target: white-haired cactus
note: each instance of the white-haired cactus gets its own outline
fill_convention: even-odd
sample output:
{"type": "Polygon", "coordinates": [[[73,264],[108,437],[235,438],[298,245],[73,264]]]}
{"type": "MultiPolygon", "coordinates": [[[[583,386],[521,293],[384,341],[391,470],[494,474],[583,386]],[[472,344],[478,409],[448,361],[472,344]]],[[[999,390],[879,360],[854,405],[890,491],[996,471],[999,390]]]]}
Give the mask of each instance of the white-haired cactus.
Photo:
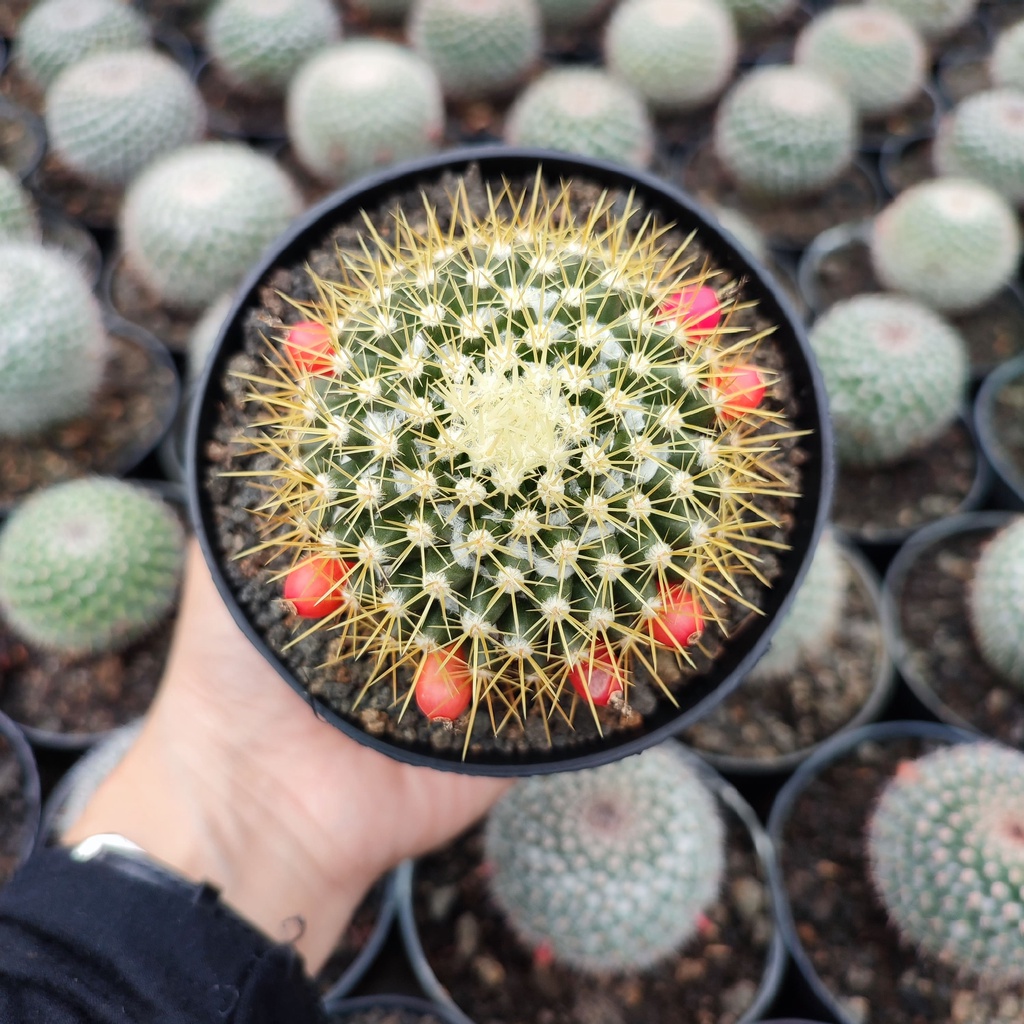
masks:
{"type": "Polygon", "coordinates": [[[174,511],[159,496],[141,486],[112,478],[92,477],[59,484],[33,494],[13,511],[0,534],[0,612],[12,629],[29,642],[41,648],[66,653],[95,653],[123,648],[159,624],[173,608],[184,559],[184,531],[174,511]]]}
{"type": "Polygon", "coordinates": [[[637,756],[597,768],[532,778],[520,782],[490,811],[485,828],[485,862],[490,869],[487,887],[514,932],[528,948],[547,950],[555,961],[582,971],[640,971],[677,952],[697,932],[701,916],[718,894],[724,869],[724,830],[714,796],[677,749],[664,744],[637,756]]]}
{"type": "Polygon", "coordinates": [[[990,741],[947,746],[901,765],[884,790],[868,821],[868,853],[872,880],[890,918],[905,941],[943,963],[997,985],[1024,981],[1024,754],[990,741]]]}
{"type": "Polygon", "coordinates": [[[15,175],[6,168],[0,166],[0,243],[11,241],[37,241],[40,236],[40,228],[37,211],[30,195],[15,175]]]}
{"type": "Polygon", "coordinates": [[[145,17],[130,5],[118,0],[43,0],[31,8],[19,25],[15,42],[15,55],[20,73],[39,88],[47,88],[62,71],[90,54],[142,47],[149,43],[149,28],[145,17]]]}
{"type": "Polygon", "coordinates": [[[933,149],[934,163],[940,175],[969,177],[990,186],[1015,205],[1024,206],[1024,92],[1013,87],[977,93],[965,99],[942,121],[933,149]]]}
{"type": "Polygon", "coordinates": [[[458,99],[473,99],[509,92],[539,60],[541,52],[541,22],[535,0],[415,0],[408,20],[408,33],[411,43],[435,70],[445,95],[458,99]]]}
{"type": "Polygon", "coordinates": [[[539,147],[599,158],[638,167],[647,167],[653,155],[654,131],[643,101],[630,87],[599,68],[561,67],[546,72],[523,90],[509,110],[505,125],[505,140],[512,145],[539,147]]]}
{"type": "Polygon", "coordinates": [[[110,349],[98,304],[76,267],[62,255],[31,242],[0,242],[0,353],[0,437],[31,434],[86,412],[99,386],[110,349]]]}
{"type": "Polygon", "coordinates": [[[795,12],[799,5],[799,0],[724,0],[724,4],[734,17],[738,26],[743,32],[752,34],[783,22],[795,12]]]}
{"type": "Polygon", "coordinates": [[[317,51],[341,37],[341,22],[332,0],[218,0],[208,11],[204,25],[204,39],[212,62],[239,91],[257,94],[282,95],[296,71],[317,51]]]}
{"type": "Polygon", "coordinates": [[[597,20],[610,5],[611,0],[536,0],[544,24],[554,29],[574,29],[590,24],[597,20]]]}
{"type": "Polygon", "coordinates": [[[287,131],[297,158],[309,171],[328,182],[348,181],[377,167],[423,154],[436,148],[444,132],[444,104],[440,86],[432,69],[418,54],[403,46],[383,40],[362,39],[337,45],[317,54],[300,69],[288,89],[286,108],[287,131]]]}
{"type": "Polygon", "coordinates": [[[633,87],[653,108],[666,111],[682,111],[697,107],[716,97],[732,77],[738,56],[738,41],[731,16],[718,0],[633,0],[617,7],[608,22],[604,38],[605,63],[613,73],[633,87]]]}
{"type": "Polygon", "coordinates": [[[136,275],[167,305],[196,312],[236,284],[268,244],[281,233],[302,206],[298,192],[288,176],[271,159],[240,144],[208,142],[184,147],[160,158],[144,170],[128,187],[121,213],[121,237],[125,258],[136,275]]]}
{"type": "Polygon", "coordinates": [[[850,5],[828,9],[818,14],[797,36],[793,60],[799,65],[809,67],[829,78],[850,97],[860,114],[868,116],[884,115],[905,105],[919,94],[924,84],[929,60],[927,48],[921,36],[908,21],[895,11],[868,5],[850,5]]]}
{"type": "Polygon", "coordinates": [[[62,72],[46,93],[45,120],[51,151],[63,165],[84,180],[98,185],[119,186],[129,181],[158,156],[200,139],[206,128],[206,110],[203,100],[186,71],[171,59],[153,50],[138,49],[100,53],[85,58],[62,72]]]}
{"type": "Polygon", "coordinates": [[[710,211],[725,230],[732,234],[739,243],[761,264],[768,264],[771,259],[767,240],[762,231],[743,213],[731,207],[713,206],[710,211]]]}
{"type": "Polygon", "coordinates": [[[873,466],[896,462],[939,436],[962,410],[969,378],[969,367],[964,340],[955,329],[933,311],[906,297],[886,294],[862,294],[836,303],[812,325],[809,338],[824,378],[835,435],[836,454],[841,464],[873,466]]]}
{"type": "Polygon", "coordinates": [[[871,0],[877,5],[895,11],[900,14],[928,39],[938,39],[951,33],[968,22],[974,14],[979,0],[871,0]]]}
{"type": "Polygon", "coordinates": [[[989,76],[993,85],[998,88],[1012,88],[1024,91],[1024,19],[1001,31],[996,41],[989,62],[989,76]]]}
{"type": "Polygon", "coordinates": [[[786,66],[772,66],[753,70],[732,87],[719,105],[714,127],[714,149],[721,163],[743,191],[757,195],[780,198],[799,197],[825,188],[850,165],[857,142],[856,115],[851,101],[827,79],[810,69],[786,66]]]}
{"type": "Polygon", "coordinates": [[[801,663],[819,654],[830,646],[840,625],[845,603],[849,567],[841,547],[830,530],[822,535],[803,581],[764,654],[746,678],[753,681],[783,678],[792,674],[801,663]]]}
{"type": "Polygon", "coordinates": [[[1024,688],[1024,517],[1017,517],[996,533],[985,547],[975,565],[968,593],[968,609],[972,631],[986,663],[996,672],[1019,687],[1024,688]]]}
{"type": "Polygon", "coordinates": [[[985,303],[1012,279],[1021,254],[1021,234],[1013,208],[996,191],[979,182],[963,178],[941,178],[922,182],[905,190],[876,216],[871,233],[870,252],[874,272],[883,287],[903,292],[941,311],[965,311],[985,303]]]}

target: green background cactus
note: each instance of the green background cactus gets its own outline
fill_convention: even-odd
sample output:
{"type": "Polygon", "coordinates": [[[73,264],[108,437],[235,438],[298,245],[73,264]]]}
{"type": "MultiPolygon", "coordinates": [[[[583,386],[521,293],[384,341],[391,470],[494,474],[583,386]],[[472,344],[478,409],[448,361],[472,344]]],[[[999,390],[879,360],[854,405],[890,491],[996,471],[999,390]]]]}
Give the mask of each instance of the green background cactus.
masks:
{"type": "Polygon", "coordinates": [[[681,948],[697,930],[699,917],[718,894],[724,867],[724,830],[713,795],[678,750],[666,744],[616,763],[592,769],[528,779],[517,784],[491,811],[485,827],[485,862],[490,866],[489,891],[514,931],[530,949],[546,944],[555,960],[584,971],[633,971],[645,969],[681,948]]]}
{"type": "Polygon", "coordinates": [[[37,213],[33,200],[28,192],[21,184],[17,177],[4,167],[0,167],[0,244],[11,241],[36,242],[40,236],[40,227],[37,213]]]}
{"type": "Polygon", "coordinates": [[[870,257],[876,277],[885,288],[903,292],[943,312],[973,309],[987,301],[1008,283],[1016,271],[1021,251],[1021,234],[1013,208],[996,192],[982,183],[964,178],[940,178],[923,182],[905,190],[876,216],[871,232],[870,257]]]}
{"type": "Polygon", "coordinates": [[[732,87],[719,104],[714,127],[714,149],[721,163],[743,191],[757,195],[782,198],[798,197],[823,189],[845,170],[853,158],[857,136],[856,119],[852,102],[827,79],[806,68],[773,66],[752,70],[732,87]]]}
{"type": "Polygon", "coordinates": [[[313,57],[301,68],[288,89],[286,115],[288,133],[297,158],[308,170],[325,180],[336,183],[349,180],[378,167],[433,151],[444,133],[444,104],[439,83],[431,67],[417,54],[403,46],[383,40],[362,39],[333,46],[313,57]]]}
{"type": "Polygon", "coordinates": [[[30,242],[0,242],[0,308],[5,312],[0,319],[0,437],[31,434],[86,412],[101,381],[109,350],[109,342],[103,326],[100,307],[74,265],[62,255],[30,242]]]}
{"type": "Polygon", "coordinates": [[[610,71],[627,83],[656,110],[681,111],[697,107],[713,99],[725,86],[733,75],[738,54],[736,31],[730,13],[716,0],[632,0],[617,7],[608,22],[604,37],[605,60],[610,71]]]}
{"type": "Polygon", "coordinates": [[[173,307],[198,311],[236,284],[263,250],[297,214],[302,203],[292,182],[271,158],[234,143],[207,142],[181,148],[152,162],[128,187],[121,213],[121,240],[127,264],[162,301],[173,307]]]}
{"type": "Polygon", "coordinates": [[[637,167],[647,167],[653,155],[654,130],[643,102],[631,87],[598,68],[565,67],[546,72],[523,90],[510,109],[505,123],[505,139],[510,145],[540,147],[605,159],[637,167]]]}
{"type": "Polygon", "coordinates": [[[968,610],[972,631],[986,662],[995,671],[1015,685],[1024,689],[1024,518],[1017,517],[995,534],[984,548],[975,565],[968,592],[968,610]]]}
{"type": "Polygon", "coordinates": [[[976,742],[942,748],[901,766],[884,790],[870,818],[868,832],[868,852],[872,879],[892,921],[906,942],[942,962],[1000,985],[1024,980],[1024,896],[1021,885],[1024,874],[1024,808],[1024,754],[991,742],[976,742]]]}
{"type": "Polygon", "coordinates": [[[938,437],[958,415],[965,400],[970,370],[964,341],[956,330],[930,309],[900,295],[866,294],[836,303],[814,323],[808,336],[824,378],[835,435],[835,451],[841,464],[873,466],[893,463],[938,437]]]}
{"type": "Polygon", "coordinates": [[[83,59],[62,72],[47,91],[45,119],[51,150],[63,165],[90,183],[113,186],[124,185],[156,157],[202,138],[206,124],[206,107],[187,71],[166,56],[151,50],[138,49],[96,54],[83,59]]]}
{"type": "Polygon", "coordinates": [[[65,653],[93,653],[121,649],[159,624],[173,608],[184,559],[184,531],[175,513],[158,495],[134,483],[94,476],[57,485],[37,492],[15,508],[0,534],[0,610],[10,626],[27,641],[42,648],[65,653]]]}
{"type": "Polygon", "coordinates": [[[897,12],[904,17],[928,39],[938,39],[949,34],[970,20],[974,14],[979,0],[871,0],[877,5],[897,12]]]}
{"type": "Polygon", "coordinates": [[[993,85],[998,88],[1013,88],[1024,91],[1024,19],[1001,31],[995,43],[989,62],[989,76],[993,85]]]}

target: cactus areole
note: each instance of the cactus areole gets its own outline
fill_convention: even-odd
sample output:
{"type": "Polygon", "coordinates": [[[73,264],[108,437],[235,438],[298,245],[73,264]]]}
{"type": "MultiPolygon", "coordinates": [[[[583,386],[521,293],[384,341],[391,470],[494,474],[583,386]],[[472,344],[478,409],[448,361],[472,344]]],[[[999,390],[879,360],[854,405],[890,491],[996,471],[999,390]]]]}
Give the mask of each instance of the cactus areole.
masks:
{"type": "Polygon", "coordinates": [[[264,654],[325,718],[368,744],[415,763],[492,774],[561,770],[624,756],[665,737],[702,713],[756,660],[818,537],[831,479],[820,382],[786,301],[689,200],[652,177],[593,160],[497,147],[463,151],[404,165],[327,199],[290,232],[244,285],[218,341],[193,418],[191,487],[200,539],[227,604],[264,654]],[[325,584],[321,595],[308,592],[311,574],[325,584]]]}

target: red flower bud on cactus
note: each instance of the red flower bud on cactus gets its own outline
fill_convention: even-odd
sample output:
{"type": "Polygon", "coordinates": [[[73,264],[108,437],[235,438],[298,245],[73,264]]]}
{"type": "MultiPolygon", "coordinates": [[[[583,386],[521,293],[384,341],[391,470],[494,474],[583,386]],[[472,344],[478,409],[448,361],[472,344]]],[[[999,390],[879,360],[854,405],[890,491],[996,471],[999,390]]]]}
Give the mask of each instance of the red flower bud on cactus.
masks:
{"type": "Polygon", "coordinates": [[[296,614],[309,618],[322,618],[343,607],[346,601],[341,585],[353,567],[351,563],[329,557],[313,557],[297,565],[284,579],[283,598],[291,604],[296,614]]]}
{"type": "Polygon", "coordinates": [[[695,336],[711,334],[721,321],[721,311],[718,295],[709,285],[691,288],[685,288],[679,292],[672,294],[661,304],[657,322],[675,320],[683,322],[686,334],[695,336]]]}
{"type": "Polygon", "coordinates": [[[697,640],[703,632],[705,623],[703,609],[699,600],[683,585],[675,585],[662,589],[661,594],[661,605],[657,615],[649,620],[648,626],[651,637],[656,643],[676,649],[688,646],[697,640]]]}
{"type": "Polygon", "coordinates": [[[570,668],[568,676],[569,682],[580,696],[598,706],[607,705],[612,697],[623,692],[622,675],[608,646],[603,642],[598,642],[590,653],[584,656],[570,668]]]}
{"type": "Polygon", "coordinates": [[[471,702],[473,692],[472,677],[467,663],[458,651],[450,648],[443,648],[426,654],[419,666],[414,685],[414,692],[417,705],[422,713],[431,721],[440,720],[454,721],[464,712],[471,702]]]}
{"type": "Polygon", "coordinates": [[[327,327],[319,322],[311,321],[301,321],[291,326],[284,341],[284,346],[297,368],[312,374],[323,374],[332,371],[334,366],[332,338],[327,327]]]}
{"type": "Polygon", "coordinates": [[[736,419],[759,406],[764,396],[766,388],[760,373],[755,367],[742,365],[725,368],[710,380],[719,396],[719,414],[722,420],[736,419]]]}

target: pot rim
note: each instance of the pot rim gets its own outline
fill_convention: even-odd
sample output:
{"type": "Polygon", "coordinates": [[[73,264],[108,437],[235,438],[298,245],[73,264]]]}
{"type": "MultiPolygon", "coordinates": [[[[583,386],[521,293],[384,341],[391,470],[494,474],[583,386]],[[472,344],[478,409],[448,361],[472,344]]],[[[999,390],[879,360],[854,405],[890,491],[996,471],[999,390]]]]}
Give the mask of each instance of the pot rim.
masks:
{"type": "Polygon", "coordinates": [[[22,728],[5,713],[0,712],[0,734],[8,743],[21,769],[22,784],[21,788],[26,807],[19,847],[14,866],[16,870],[23,865],[35,848],[38,840],[42,805],[41,782],[34,753],[22,728]]]}
{"type": "Polygon", "coordinates": [[[1010,382],[1024,377],[1024,353],[1002,364],[986,375],[975,397],[973,408],[973,424],[980,448],[998,479],[1008,493],[1008,499],[1019,508],[1024,508],[1024,476],[1004,456],[1004,450],[995,430],[993,416],[995,402],[1002,388],[1010,382]]]}
{"type": "Polygon", "coordinates": [[[461,1024],[448,1008],[436,1002],[416,996],[394,993],[381,993],[327,1001],[326,997],[324,1008],[330,1021],[335,1022],[339,1014],[375,1009],[404,1010],[434,1016],[446,1024],[461,1024]]]}

